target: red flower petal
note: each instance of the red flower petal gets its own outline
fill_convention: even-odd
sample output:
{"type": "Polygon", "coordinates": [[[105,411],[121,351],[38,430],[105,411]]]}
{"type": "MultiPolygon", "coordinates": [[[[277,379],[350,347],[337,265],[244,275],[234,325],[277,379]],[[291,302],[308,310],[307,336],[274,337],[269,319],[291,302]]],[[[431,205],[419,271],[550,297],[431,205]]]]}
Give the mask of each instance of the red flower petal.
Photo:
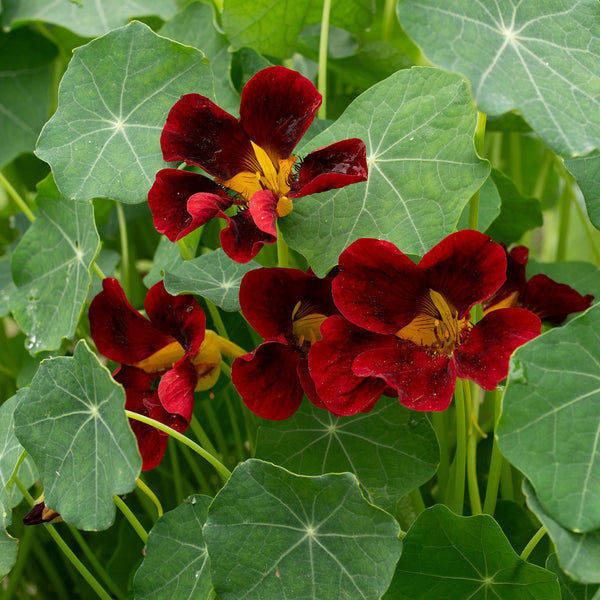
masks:
{"type": "Polygon", "coordinates": [[[265,339],[286,343],[286,337],[292,333],[292,313],[298,301],[303,300],[314,307],[314,312],[327,315],[336,312],[331,296],[331,278],[320,279],[313,275],[297,269],[271,268],[259,268],[246,273],[241,281],[239,297],[241,309],[245,317],[258,334],[265,339]]]}
{"type": "Polygon", "coordinates": [[[542,274],[538,274],[532,277],[527,284],[522,300],[522,306],[534,313],[541,319],[557,324],[562,323],[569,314],[583,311],[590,307],[595,296],[591,295],[583,296],[568,285],[559,283],[542,274]]]}
{"type": "Polygon", "coordinates": [[[164,374],[161,379],[158,388],[158,396],[161,403],[167,412],[181,415],[188,426],[191,421],[194,403],[194,392],[198,379],[195,368],[188,357],[185,357],[176,363],[175,366],[164,374]]]}
{"type": "Polygon", "coordinates": [[[262,70],[249,80],[242,91],[240,107],[240,124],[250,139],[266,151],[274,159],[287,159],[312,122],[322,101],[322,97],[310,80],[296,72],[280,66],[274,66],[262,70]]]}
{"type": "Polygon", "coordinates": [[[277,205],[279,198],[275,193],[269,190],[261,190],[253,194],[249,202],[249,211],[255,224],[258,229],[267,234],[276,238],[277,237],[276,222],[276,216],[277,205]]]}
{"type": "Polygon", "coordinates": [[[219,211],[228,208],[232,203],[222,188],[213,181],[197,173],[175,169],[163,169],[157,173],[153,186],[148,193],[148,201],[157,231],[165,235],[172,241],[178,240],[216,216],[219,211]],[[188,212],[188,202],[191,198],[195,198],[191,205],[193,212],[188,212]]]}
{"type": "Polygon", "coordinates": [[[221,245],[224,252],[233,260],[239,263],[247,263],[259,252],[263,245],[276,243],[276,234],[267,233],[258,228],[253,219],[252,215],[248,209],[240,210],[235,216],[222,215],[228,220],[228,227],[222,230],[220,234],[221,245]]]}
{"type": "Polygon", "coordinates": [[[421,299],[428,294],[429,287],[422,273],[414,263],[390,242],[364,238],[355,241],[340,256],[339,261],[340,273],[334,280],[332,288],[335,304],[343,315],[354,324],[374,332],[385,334],[394,333],[409,323],[418,313],[421,299]]]}
{"type": "Polygon", "coordinates": [[[93,300],[89,309],[89,315],[91,336],[99,352],[108,358],[116,362],[128,364],[135,363],[153,354],[160,349],[174,341],[173,337],[159,330],[130,305],[119,282],[113,278],[105,278],[103,282],[103,290],[93,300]]]}
{"type": "Polygon", "coordinates": [[[473,230],[462,230],[448,236],[423,256],[418,266],[427,279],[430,288],[442,294],[451,302],[461,318],[467,313],[472,306],[488,298],[501,287],[506,278],[507,263],[505,250],[487,236],[473,230]]]}
{"type": "Polygon", "coordinates": [[[342,187],[350,184],[368,180],[368,170],[366,160],[366,146],[360,139],[347,139],[314,151],[307,155],[302,161],[297,178],[293,185],[293,189],[288,195],[291,199],[342,187]]]}
{"type": "Polygon", "coordinates": [[[338,315],[333,315],[323,322],[321,329],[322,339],[312,345],[308,354],[308,363],[310,375],[315,383],[316,392],[327,409],[337,415],[351,415],[363,411],[369,411],[387,387],[386,381],[372,377],[357,376],[352,369],[352,365],[357,355],[374,346],[381,346],[384,353],[396,346],[397,339],[392,336],[384,336],[356,327],[338,315]]]}
{"type": "Polygon", "coordinates": [[[291,347],[274,342],[265,342],[254,351],[241,357],[237,357],[232,364],[232,381],[247,407],[253,412],[262,418],[274,420],[283,420],[294,414],[300,405],[304,394],[303,389],[299,381],[296,368],[300,358],[291,347]]]}
{"type": "Polygon", "coordinates": [[[433,358],[417,345],[399,340],[396,348],[375,348],[362,353],[355,360],[352,367],[354,374],[363,377],[380,377],[388,384],[397,391],[400,403],[413,410],[424,411],[443,411],[449,406],[455,389],[456,371],[454,362],[445,357],[433,358]]]}
{"type": "Polygon", "coordinates": [[[206,321],[205,315],[194,296],[189,294],[174,296],[165,291],[164,282],[160,281],[148,291],[145,301],[145,311],[154,326],[158,329],[176,339],[185,350],[188,355],[198,352],[204,338],[206,321]]]}
{"type": "MultiPolygon", "coordinates": [[[[324,410],[329,410],[316,391],[315,383],[309,372],[308,360],[299,360],[297,364],[297,374],[301,385],[305,394],[313,405],[324,410]]],[[[335,416],[341,416],[340,414],[335,416]]]]}
{"type": "Polygon", "coordinates": [[[486,390],[493,390],[501,380],[507,377],[510,357],[515,349],[540,334],[541,330],[541,323],[539,318],[529,311],[517,308],[506,308],[492,311],[485,316],[470,332],[465,342],[458,347],[454,354],[453,359],[459,377],[470,379],[486,390]]]}
{"type": "Polygon", "coordinates": [[[249,139],[236,118],[220,108],[207,98],[198,94],[186,94],[171,109],[161,135],[161,145],[165,161],[184,161],[189,164],[198,165],[210,174],[225,180],[230,178],[240,171],[247,170],[245,158],[255,156],[249,139]]]}

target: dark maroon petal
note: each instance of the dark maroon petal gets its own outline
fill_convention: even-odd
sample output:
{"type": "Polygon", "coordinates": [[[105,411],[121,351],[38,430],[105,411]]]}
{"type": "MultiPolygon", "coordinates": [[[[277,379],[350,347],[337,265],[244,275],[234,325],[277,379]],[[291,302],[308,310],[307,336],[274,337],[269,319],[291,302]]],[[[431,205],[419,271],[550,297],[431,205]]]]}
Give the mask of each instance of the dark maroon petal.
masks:
{"type": "Polygon", "coordinates": [[[472,380],[486,390],[492,390],[507,376],[510,356],[515,349],[540,334],[541,330],[541,323],[539,318],[528,310],[516,308],[506,308],[492,311],[485,316],[470,332],[465,342],[458,347],[454,354],[453,361],[456,365],[457,373],[459,377],[472,380]]]}
{"type": "Polygon", "coordinates": [[[267,233],[258,228],[249,210],[243,209],[233,216],[223,215],[228,221],[228,227],[221,230],[220,237],[221,245],[224,252],[233,260],[239,263],[246,263],[256,256],[262,247],[267,244],[274,244],[277,239],[276,234],[267,233]]]}
{"type": "Polygon", "coordinates": [[[207,98],[198,94],[186,94],[172,108],[169,114],[161,136],[161,146],[165,161],[184,161],[189,164],[198,165],[211,175],[227,180],[241,171],[247,170],[246,166],[248,157],[255,157],[250,141],[236,118],[220,108],[207,98]]]}
{"type": "Polygon", "coordinates": [[[312,122],[323,99],[312,82],[295,71],[279,66],[274,66],[262,70],[249,80],[242,91],[240,109],[240,124],[248,136],[268,153],[272,159],[287,159],[312,122]]]}
{"type": "Polygon", "coordinates": [[[99,352],[106,357],[118,363],[132,364],[146,358],[175,340],[171,336],[159,330],[130,305],[119,282],[113,278],[105,278],[103,282],[103,290],[93,300],[89,309],[90,330],[92,338],[99,352]]]}
{"type": "Polygon", "coordinates": [[[504,305],[497,308],[516,307],[518,301],[524,293],[527,285],[526,274],[526,266],[528,259],[529,249],[523,246],[519,246],[512,249],[507,255],[507,267],[506,280],[502,286],[490,298],[483,302],[484,311],[499,304],[504,303],[504,305]]]}
{"type": "Polygon", "coordinates": [[[198,351],[204,338],[206,321],[205,316],[202,310],[194,296],[187,294],[176,296],[169,294],[165,289],[163,281],[159,281],[148,291],[145,301],[145,311],[154,326],[177,340],[185,350],[186,354],[192,354],[198,351]]]}
{"type": "Polygon", "coordinates": [[[168,443],[168,436],[163,434],[158,429],[130,418],[130,425],[136,437],[138,448],[142,458],[142,471],[147,471],[155,468],[160,464],[168,443]]]}
{"type": "Polygon", "coordinates": [[[385,381],[372,377],[357,376],[352,369],[352,365],[357,355],[372,347],[381,346],[384,352],[396,346],[397,338],[369,332],[353,325],[338,315],[333,315],[323,322],[321,329],[322,339],[312,344],[308,354],[309,373],[315,384],[316,393],[328,410],[338,415],[350,415],[370,409],[387,387],[385,381]]]}
{"type": "Polygon", "coordinates": [[[158,388],[158,396],[162,405],[167,412],[179,415],[184,419],[188,426],[191,421],[194,403],[194,391],[198,381],[198,377],[194,366],[188,357],[185,357],[176,363],[173,368],[166,372],[161,379],[158,388]]]}
{"type": "Polygon", "coordinates": [[[378,348],[369,350],[357,356],[352,367],[354,373],[360,376],[380,377],[397,392],[400,403],[410,409],[420,411],[443,411],[449,406],[454,392],[456,380],[456,370],[453,362],[445,357],[432,357],[420,347],[410,342],[398,341],[396,349],[378,348]]]}
{"type": "Polygon", "coordinates": [[[232,365],[232,381],[247,407],[254,413],[262,418],[274,420],[283,420],[293,415],[301,404],[304,392],[297,375],[296,367],[300,358],[291,347],[274,342],[264,342],[255,351],[235,359],[232,365]]]}
{"type": "MultiPolygon", "coordinates": [[[[165,235],[172,241],[178,240],[216,216],[217,212],[229,207],[232,203],[222,188],[213,181],[197,173],[175,169],[163,169],[157,173],[154,183],[148,194],[148,201],[157,231],[165,235]],[[204,202],[205,209],[196,208],[194,213],[188,212],[188,201],[197,194],[204,202]]],[[[200,200],[196,199],[193,206],[201,204],[200,200]]]]}
{"type": "Polygon", "coordinates": [[[501,287],[506,278],[507,262],[505,250],[488,236],[473,230],[462,230],[448,236],[423,256],[419,264],[429,283],[429,287],[442,294],[458,312],[459,318],[463,317],[472,306],[488,298],[501,287]]]}
{"type": "Polygon", "coordinates": [[[422,274],[414,263],[391,243],[379,240],[364,238],[354,242],[340,256],[339,263],[340,273],[334,279],[332,288],[334,300],[341,313],[350,321],[359,326],[374,332],[385,334],[394,333],[409,323],[417,314],[420,308],[422,299],[427,296],[429,288],[422,274]]]}
{"type": "Polygon", "coordinates": [[[522,306],[534,313],[541,319],[557,324],[562,323],[569,314],[586,310],[591,306],[594,296],[590,295],[583,296],[568,285],[559,283],[542,274],[538,274],[532,277],[527,284],[525,292],[522,298],[522,306]]]}
{"type": "Polygon", "coordinates": [[[287,195],[291,198],[306,196],[311,194],[339,188],[355,183],[368,180],[368,170],[366,160],[366,148],[364,143],[357,138],[344,140],[314,151],[307,155],[303,160],[299,169],[297,178],[293,185],[293,190],[287,195]]]}
{"type": "Polygon", "coordinates": [[[302,300],[314,307],[313,312],[326,315],[336,312],[331,296],[331,278],[320,279],[313,275],[297,269],[275,268],[259,268],[246,273],[241,281],[239,297],[241,309],[245,317],[258,334],[265,339],[285,343],[286,337],[292,333],[292,313],[297,303],[302,300]]]}
{"type": "Polygon", "coordinates": [[[316,391],[315,383],[310,375],[307,360],[299,360],[297,364],[297,374],[301,385],[305,394],[313,405],[324,410],[329,410],[316,391]]]}
{"type": "MultiPolygon", "coordinates": [[[[122,385],[126,390],[139,391],[143,391],[141,392],[152,390],[152,385],[154,381],[161,373],[148,373],[139,368],[127,365],[120,365],[112,374],[113,379],[122,385]]],[[[131,410],[135,410],[138,412],[136,408],[131,408],[131,410]]]]}

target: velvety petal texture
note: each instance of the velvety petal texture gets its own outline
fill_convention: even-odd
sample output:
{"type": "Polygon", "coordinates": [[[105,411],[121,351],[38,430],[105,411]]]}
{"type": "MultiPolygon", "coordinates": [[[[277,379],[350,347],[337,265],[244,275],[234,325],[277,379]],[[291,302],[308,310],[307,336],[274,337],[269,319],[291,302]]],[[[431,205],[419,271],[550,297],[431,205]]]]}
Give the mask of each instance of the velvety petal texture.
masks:
{"type": "Polygon", "coordinates": [[[263,231],[256,224],[249,209],[242,209],[237,214],[231,216],[224,215],[228,223],[227,227],[221,230],[220,235],[221,246],[224,252],[233,260],[239,263],[247,263],[255,257],[263,246],[273,244],[277,242],[276,231],[273,233],[263,231]]]}

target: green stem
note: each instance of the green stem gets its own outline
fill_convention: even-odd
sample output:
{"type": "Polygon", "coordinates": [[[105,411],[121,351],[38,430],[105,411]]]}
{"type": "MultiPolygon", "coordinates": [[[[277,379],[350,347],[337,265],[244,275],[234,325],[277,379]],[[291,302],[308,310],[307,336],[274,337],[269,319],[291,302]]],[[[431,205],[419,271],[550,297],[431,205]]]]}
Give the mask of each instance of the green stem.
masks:
{"type": "Polygon", "coordinates": [[[109,589],[113,595],[120,599],[124,597],[123,593],[100,563],[89,547],[87,543],[79,531],[75,527],[68,525],[69,529],[75,540],[82,550],[92,566],[109,589]]]}
{"type": "MultiPolygon", "coordinates": [[[[219,459],[219,454],[206,433],[198,420],[195,415],[192,415],[192,419],[190,424],[193,432],[197,438],[201,446],[203,447],[214,456],[219,459]]],[[[227,364],[222,362],[220,367],[223,368],[223,364],[227,364]]]]}
{"type": "Polygon", "coordinates": [[[421,490],[417,487],[409,492],[409,496],[411,504],[415,512],[416,516],[420,515],[425,509],[426,507],[422,497],[421,490]]]}
{"type": "Polygon", "coordinates": [[[127,226],[123,208],[120,202],[115,201],[115,203],[119,228],[121,251],[121,283],[127,297],[129,297],[130,285],[129,260],[129,250],[127,230],[127,226]]]}
{"type": "Polygon", "coordinates": [[[470,384],[469,381],[463,379],[462,382],[463,389],[466,400],[466,418],[470,418],[470,424],[468,428],[467,455],[467,479],[470,505],[472,515],[478,515],[482,513],[481,501],[480,496],[477,477],[477,453],[478,433],[477,428],[473,425],[478,421],[479,402],[472,403],[470,384]]]}
{"type": "MultiPolygon", "coordinates": [[[[498,492],[502,470],[503,458],[498,445],[497,437],[494,435],[493,444],[484,503],[483,508],[483,512],[492,516],[494,515],[497,500],[498,492]]],[[[494,390],[494,402],[495,424],[497,424],[501,410],[501,394],[499,390],[494,390]]]]}
{"type": "Polygon", "coordinates": [[[289,264],[289,249],[281,234],[280,230],[277,224],[277,240],[276,245],[277,247],[278,265],[279,268],[287,268],[289,264]]]}
{"type": "Polygon", "coordinates": [[[147,544],[148,534],[132,511],[120,497],[114,494],[113,498],[116,505],[124,516],[129,522],[144,544],[147,544]]]}
{"type": "Polygon", "coordinates": [[[318,80],[318,90],[322,96],[322,103],[318,111],[317,116],[322,119],[326,118],[327,86],[327,67],[328,45],[329,22],[331,7],[331,0],[324,0],[323,5],[319,51],[318,80]]]}
{"type": "Polygon", "coordinates": [[[178,447],[174,444],[168,444],[168,451],[171,462],[171,472],[173,476],[175,492],[176,502],[178,505],[185,497],[183,489],[183,484],[181,478],[181,470],[179,465],[178,452],[177,454],[178,447]]]}
{"type": "MultiPolygon", "coordinates": [[[[477,122],[474,137],[475,150],[479,156],[483,156],[484,148],[486,121],[486,114],[478,111],[477,122]]],[[[469,202],[469,212],[468,227],[469,229],[478,230],[479,198],[479,189],[471,198],[469,202]]]]}
{"type": "Polygon", "coordinates": [[[2,183],[8,193],[15,202],[20,210],[24,213],[30,222],[33,222],[35,219],[35,214],[31,210],[25,201],[10,183],[4,176],[0,171],[0,183],[2,183]]]}
{"type": "Polygon", "coordinates": [[[521,553],[520,556],[521,559],[526,561],[536,546],[547,532],[545,526],[542,525],[527,544],[521,553]]]}
{"type": "Polygon", "coordinates": [[[556,254],[556,261],[564,261],[566,256],[567,241],[569,226],[571,201],[573,194],[572,190],[568,182],[566,182],[565,187],[559,201],[560,212],[559,215],[559,230],[556,254]]]}
{"type": "Polygon", "coordinates": [[[190,468],[200,488],[200,491],[204,490],[207,495],[214,495],[214,492],[206,477],[198,465],[196,457],[190,449],[186,446],[182,446],[183,454],[184,459],[190,468]]]}
{"type": "Polygon", "coordinates": [[[502,465],[500,478],[501,494],[502,498],[506,500],[514,501],[514,488],[512,474],[512,466],[507,460],[503,460],[502,465]]]}
{"type": "Polygon", "coordinates": [[[522,172],[521,149],[521,134],[517,132],[511,132],[508,134],[509,138],[509,146],[511,161],[511,172],[512,178],[520,191],[523,192],[522,185],[522,172]]]}
{"type": "Polygon", "coordinates": [[[157,515],[159,519],[164,513],[162,506],[159,499],[147,484],[139,477],[135,479],[138,487],[153,503],[157,510],[157,515]]]}
{"type": "Polygon", "coordinates": [[[392,32],[395,22],[395,13],[397,1],[395,0],[385,0],[384,10],[383,14],[382,31],[382,37],[383,41],[388,42],[390,41],[392,32]]]}
{"type": "Polygon", "coordinates": [[[93,269],[94,271],[100,279],[100,280],[104,280],[106,277],[106,275],[105,275],[95,261],[93,264],[93,269]]]}
{"type": "Polygon", "coordinates": [[[437,480],[439,491],[439,498],[447,498],[447,490],[450,468],[450,454],[448,434],[448,411],[436,412],[431,413],[431,421],[438,441],[440,452],[440,462],[437,474],[437,480]]]}
{"type": "Polygon", "coordinates": [[[232,427],[237,456],[237,461],[241,461],[245,460],[245,452],[242,438],[241,437],[239,425],[236,414],[233,408],[232,402],[230,397],[229,390],[225,390],[226,395],[225,400],[230,422],[232,427]]]}
{"type": "MultiPolygon", "coordinates": [[[[41,576],[49,582],[49,586],[52,591],[53,597],[57,600],[71,600],[72,596],[68,593],[63,580],[65,577],[61,570],[55,568],[55,566],[49,558],[44,545],[40,544],[35,544],[32,549],[34,557],[33,570],[37,577],[41,576]],[[40,575],[40,566],[42,572],[40,575]]],[[[8,597],[2,599],[8,600],[8,597]]]]}
{"type": "Polygon", "coordinates": [[[462,384],[457,380],[454,397],[455,403],[457,441],[455,459],[454,457],[455,475],[455,481],[452,499],[447,506],[457,514],[462,515],[464,502],[465,484],[466,456],[466,445],[467,447],[466,432],[465,402],[462,384]]]}
{"type": "Polygon", "coordinates": [[[224,458],[228,456],[228,448],[222,428],[214,410],[212,402],[206,402],[203,407],[210,426],[210,430],[216,439],[216,444],[220,458],[224,458]]]}
{"type": "Polygon", "coordinates": [[[589,243],[590,243],[591,249],[597,264],[600,265],[600,250],[594,238],[594,232],[596,231],[590,223],[590,222],[579,203],[578,201],[573,202],[576,209],[578,215],[586,231],[589,243]]]}
{"type": "Polygon", "coordinates": [[[204,298],[207,308],[213,322],[215,328],[220,336],[228,340],[229,340],[228,334],[225,326],[218,309],[211,301],[206,298],[204,298]]]}
{"type": "Polygon", "coordinates": [[[182,260],[188,261],[193,259],[193,257],[183,239],[181,239],[176,242],[179,248],[181,257],[184,259],[182,260]]]}
{"type": "Polygon", "coordinates": [[[231,473],[221,462],[199,445],[180,433],[160,422],[140,414],[125,409],[125,413],[127,417],[152,426],[166,433],[180,442],[184,444],[201,456],[215,468],[224,482],[227,482],[231,473]]]}

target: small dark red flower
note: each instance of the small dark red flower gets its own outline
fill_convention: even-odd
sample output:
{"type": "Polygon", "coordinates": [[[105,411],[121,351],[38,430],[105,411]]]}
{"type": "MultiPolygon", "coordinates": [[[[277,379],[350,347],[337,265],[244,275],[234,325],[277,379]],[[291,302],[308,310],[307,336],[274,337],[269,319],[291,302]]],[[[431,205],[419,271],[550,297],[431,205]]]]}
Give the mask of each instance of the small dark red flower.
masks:
{"type": "MultiPolygon", "coordinates": [[[[470,320],[470,309],[493,295],[506,279],[506,259],[503,248],[477,231],[465,230],[450,235],[428,252],[417,265],[389,242],[370,239],[357,240],[341,254],[339,264],[340,272],[333,282],[332,291],[337,308],[350,323],[380,337],[365,337],[359,352],[351,343],[339,350],[339,361],[351,361],[351,370],[355,376],[380,378],[397,392],[400,402],[409,408],[428,411],[444,410],[451,401],[457,377],[471,379],[486,389],[493,389],[507,374],[510,355],[519,346],[540,333],[540,320],[529,311],[514,308],[495,311],[473,326],[470,320]]],[[[311,370],[319,395],[328,408],[339,414],[353,414],[374,400],[371,396],[358,393],[354,396],[336,394],[335,370],[311,370]]],[[[343,324],[338,321],[335,328],[336,337],[343,340],[343,324]]],[[[324,326],[321,344],[325,344],[329,335],[324,326]]]]}
{"type": "MultiPolygon", "coordinates": [[[[222,352],[234,357],[243,353],[241,349],[209,330],[205,330],[205,315],[194,297],[190,295],[170,296],[160,281],[148,291],[145,301],[146,318],[132,307],[118,281],[107,277],[103,282],[103,291],[93,299],[89,311],[91,336],[99,352],[120,365],[112,376],[126,388],[126,409],[148,416],[181,432],[186,430],[191,420],[194,400],[194,391],[210,389],[219,377],[222,352]]],[[[149,426],[134,421],[132,425],[142,455],[144,471],[160,463],[167,442],[166,436],[149,426]]]]}
{"type": "Polygon", "coordinates": [[[305,393],[314,404],[323,407],[321,401],[316,397],[306,358],[313,343],[320,338],[319,328],[327,317],[337,312],[331,297],[331,278],[318,279],[315,275],[296,269],[272,268],[261,268],[249,272],[243,277],[240,288],[240,303],[243,314],[250,324],[265,341],[254,351],[235,359],[232,366],[232,381],[248,408],[261,417],[276,420],[288,418],[297,410],[305,393]]]}
{"type": "Polygon", "coordinates": [[[247,262],[265,245],[276,242],[276,218],[287,215],[292,209],[292,199],[367,180],[366,150],[364,143],[357,139],[344,140],[311,152],[301,162],[291,153],[312,122],[322,101],[321,96],[310,81],[296,72],[279,66],[264,69],[251,78],[242,91],[239,119],[224,111],[207,98],[198,94],[186,94],[171,109],[161,137],[161,145],[165,161],[181,161],[200,167],[216,180],[211,180],[199,174],[175,169],[162,169],[157,175],[148,197],[157,230],[174,242],[214,217],[226,218],[228,225],[221,233],[221,243],[225,253],[238,262],[247,262]],[[224,212],[234,204],[239,208],[237,214],[229,215],[224,212]]]}
{"type": "Polygon", "coordinates": [[[490,298],[483,303],[484,314],[500,308],[513,307],[522,307],[536,314],[540,319],[555,324],[561,324],[569,314],[583,311],[590,307],[594,299],[593,295],[582,295],[568,285],[559,283],[543,274],[534,275],[527,281],[526,274],[526,266],[529,254],[529,249],[523,246],[517,246],[507,253],[507,277],[505,282],[499,290],[490,298]]]}

